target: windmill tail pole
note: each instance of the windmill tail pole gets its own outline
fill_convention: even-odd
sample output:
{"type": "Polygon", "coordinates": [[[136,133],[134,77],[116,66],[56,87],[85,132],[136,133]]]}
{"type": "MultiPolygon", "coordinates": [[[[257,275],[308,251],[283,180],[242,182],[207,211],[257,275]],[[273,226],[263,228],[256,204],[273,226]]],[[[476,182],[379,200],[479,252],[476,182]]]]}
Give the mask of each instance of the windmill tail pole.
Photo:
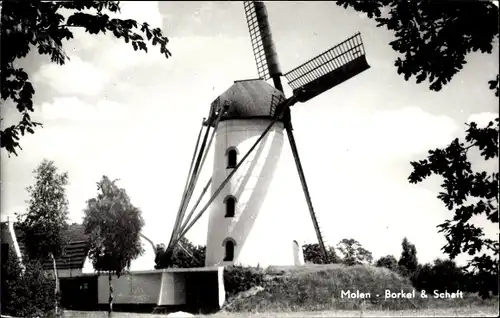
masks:
{"type": "Polygon", "coordinates": [[[298,151],[290,124],[286,124],[286,129],[292,152],[294,158],[303,190],[307,203],[310,214],[317,237],[318,241],[325,263],[329,262],[328,255],[326,249],[315,213],[307,184],[302,166],[299,158],[298,151]]]}
{"type": "Polygon", "coordinates": [[[177,247],[178,246],[182,249],[184,253],[193,259],[196,260],[196,259],[193,254],[188,251],[180,241],[178,241],[177,243],[177,247]]]}
{"type": "Polygon", "coordinates": [[[272,127],[279,119],[283,113],[288,107],[292,105],[297,101],[295,97],[292,97],[280,105],[279,105],[275,116],[272,121],[263,132],[231,172],[224,180],[197,215],[185,228],[180,234],[179,239],[185,235],[189,230],[208,208],[229,181],[231,177],[235,174],[238,169],[246,159],[252,152],[267,134],[272,127]]]}
{"type": "MultiPolygon", "coordinates": [[[[223,114],[227,111],[228,105],[226,105],[220,108],[219,107],[219,112],[214,125],[210,139],[207,145],[204,150],[200,150],[200,152],[193,174],[190,186],[188,191],[186,200],[183,207],[180,218],[181,222],[183,220],[190,201],[195,188],[202,169],[208,154],[208,152],[213,142],[219,124],[223,114]]],[[[179,222],[177,229],[177,233],[180,233],[179,228],[181,224],[179,222]]]]}
{"type": "Polygon", "coordinates": [[[182,233],[185,229],[196,209],[207,191],[212,181],[212,178],[209,179],[209,180],[202,191],[197,201],[193,207],[188,215],[186,216],[184,224],[181,227],[180,232],[182,233]]]}
{"type": "MultiPolygon", "coordinates": [[[[172,231],[170,240],[167,249],[170,247],[172,242],[175,237],[178,227],[181,221],[181,210],[185,200],[192,177],[193,168],[201,137],[203,129],[203,125],[202,125],[199,132],[196,143],[192,158],[185,185],[181,200],[180,206],[178,210],[172,231]]],[[[204,142],[208,136],[208,127],[205,135],[204,142]]]]}
{"type": "Polygon", "coordinates": [[[207,141],[209,133],[209,128],[207,128],[202,144],[199,150],[195,165],[189,178],[189,186],[185,189],[179,209],[176,222],[174,226],[169,244],[166,249],[167,261],[168,266],[170,263],[170,257],[173,253],[173,249],[180,238],[179,235],[182,222],[186,210],[193,193],[198,178],[200,174],[200,171],[204,163],[208,153],[208,151],[213,141],[218,125],[222,117],[223,113],[227,110],[227,106],[219,107],[219,112],[207,147],[207,141]]]}
{"type": "Polygon", "coordinates": [[[196,161],[193,169],[191,172],[189,182],[186,188],[181,201],[178,212],[178,221],[175,226],[175,232],[173,233],[174,237],[178,234],[178,228],[182,221],[185,209],[189,202],[191,195],[191,190],[193,186],[195,177],[197,175],[203,153],[205,150],[210,128],[207,127],[202,143],[198,151],[196,161]]]}

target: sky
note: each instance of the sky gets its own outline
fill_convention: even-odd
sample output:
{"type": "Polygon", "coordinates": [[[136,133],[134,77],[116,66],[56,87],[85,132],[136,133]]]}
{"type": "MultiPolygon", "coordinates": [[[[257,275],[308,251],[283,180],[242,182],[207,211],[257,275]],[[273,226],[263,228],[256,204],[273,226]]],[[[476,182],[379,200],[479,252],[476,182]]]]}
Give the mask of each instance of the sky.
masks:
{"type": "MultiPolygon", "coordinates": [[[[67,192],[71,222],[81,222],[86,201],[97,194],[96,182],[104,175],[117,179],[143,214],[145,221],[144,233],[156,243],[168,243],[202,118],[207,116],[211,102],[236,80],[256,78],[257,74],[242,3],[238,2],[122,2],[122,17],[144,21],[161,28],[170,41],[171,58],[167,59],[153,46],[148,53],[138,52],[110,35],[94,36],[74,29],[75,38],[64,44],[70,60],[63,66],[58,66],[33,52],[18,63],[30,73],[36,92],[34,99],[36,110],[32,118],[45,124],[36,133],[22,138],[20,156],[1,156],[1,221],[27,209],[27,187],[34,182],[32,171],[44,158],[54,161],[59,169],[69,173],[67,192]]],[[[447,242],[435,226],[454,215],[436,198],[441,180],[434,176],[419,184],[410,184],[407,179],[412,170],[410,161],[424,159],[429,149],[445,146],[455,138],[464,136],[465,122],[476,121],[481,125],[498,116],[498,101],[486,83],[498,74],[498,43],[492,55],[470,54],[463,70],[440,92],[431,92],[426,83],[416,84],[413,78],[406,82],[393,65],[397,55],[388,44],[392,39],[392,32],[377,27],[375,22],[353,10],[340,7],[333,2],[268,2],[267,6],[273,35],[283,72],[290,70],[359,31],[363,39],[370,69],[306,103],[293,105],[292,116],[295,136],[313,202],[327,245],[334,245],[344,238],[355,238],[377,258],[389,254],[399,257],[403,236],[416,245],[419,262],[430,262],[443,255],[440,248],[447,242]]],[[[285,144],[276,178],[281,181],[279,189],[270,189],[270,195],[282,211],[269,224],[277,234],[291,222],[302,226],[301,241],[312,243],[316,239],[289,146],[285,144]]],[[[186,236],[196,244],[206,244],[207,218],[205,214],[186,236]]],[[[2,105],[3,126],[15,123],[20,116],[11,104],[2,105]]],[[[145,244],[146,252],[131,268],[146,269],[152,267],[154,256],[145,244]]],[[[213,154],[208,155],[194,199],[210,176],[213,154]]],[[[476,169],[499,169],[494,163],[478,160],[477,154],[471,154],[476,169]]],[[[473,221],[485,226],[488,235],[498,235],[498,228],[478,218],[473,221]]],[[[461,264],[468,257],[460,256],[457,260],[461,264]]],[[[291,90],[285,86],[285,92],[289,97],[291,90]]]]}

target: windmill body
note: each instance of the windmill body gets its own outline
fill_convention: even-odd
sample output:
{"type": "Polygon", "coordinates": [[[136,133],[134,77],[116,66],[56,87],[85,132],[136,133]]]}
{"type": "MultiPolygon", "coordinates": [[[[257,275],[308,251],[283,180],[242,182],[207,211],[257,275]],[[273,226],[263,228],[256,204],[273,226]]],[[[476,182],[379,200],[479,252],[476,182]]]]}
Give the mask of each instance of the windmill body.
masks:
{"type": "MultiPolygon", "coordinates": [[[[265,229],[268,217],[276,208],[268,196],[278,194],[279,189],[273,188],[274,175],[280,160],[284,142],[284,126],[282,122],[277,122],[217,196],[211,206],[207,233],[206,266],[237,264],[256,266],[257,265],[294,265],[293,239],[281,235],[278,239],[267,236],[271,233],[265,229]]],[[[221,118],[215,134],[212,195],[229,174],[240,156],[248,151],[272,120],[273,112],[273,100],[277,101],[284,98],[281,92],[262,80],[250,80],[236,82],[213,103],[227,105],[225,114],[221,118]]]]}
{"type": "Polygon", "coordinates": [[[299,213],[292,205],[290,210],[286,208],[287,194],[279,185],[273,182],[284,144],[284,134],[288,140],[313,226],[325,262],[329,260],[319,222],[315,213],[293,131],[290,107],[299,102],[304,103],[370,68],[366,59],[363,43],[359,33],[334,46],[285,74],[281,71],[269,24],[267,10],[263,2],[245,1],[244,8],[259,78],[255,80],[237,81],[212,103],[208,117],[203,121],[183,194],[169,244],[165,254],[168,261],[175,246],[206,210],[210,210],[205,266],[238,264],[247,265],[298,265],[303,263],[302,249],[299,243],[300,230],[290,229],[290,224],[298,223],[288,219],[299,213]],[[214,162],[212,176],[189,213],[187,209],[202,167],[213,140],[215,140],[214,162]],[[288,98],[284,96],[281,79],[284,75],[294,94],[288,98]],[[211,197],[193,218],[194,213],[211,184],[211,197]],[[271,226],[269,216],[278,214],[284,210],[288,212],[271,226]],[[206,127],[204,140],[198,148],[203,127],[206,127]],[[271,78],[274,86],[267,83],[271,78]],[[212,134],[209,141],[208,135],[211,130],[212,134]]]}

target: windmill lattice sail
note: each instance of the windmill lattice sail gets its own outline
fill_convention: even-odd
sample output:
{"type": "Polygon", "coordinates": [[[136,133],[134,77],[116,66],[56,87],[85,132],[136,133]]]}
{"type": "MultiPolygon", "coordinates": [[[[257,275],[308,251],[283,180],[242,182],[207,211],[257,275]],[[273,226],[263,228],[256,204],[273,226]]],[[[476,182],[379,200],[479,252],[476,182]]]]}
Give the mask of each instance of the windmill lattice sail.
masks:
{"type": "Polygon", "coordinates": [[[282,75],[281,69],[278,61],[277,54],[272,37],[269,24],[267,11],[263,2],[244,1],[244,7],[252,45],[257,67],[259,78],[266,80],[282,75]]]}
{"type": "Polygon", "coordinates": [[[290,86],[300,102],[304,102],[324,92],[366,70],[370,67],[367,62],[364,47],[360,33],[358,33],[296,68],[285,74],[290,86]]]}

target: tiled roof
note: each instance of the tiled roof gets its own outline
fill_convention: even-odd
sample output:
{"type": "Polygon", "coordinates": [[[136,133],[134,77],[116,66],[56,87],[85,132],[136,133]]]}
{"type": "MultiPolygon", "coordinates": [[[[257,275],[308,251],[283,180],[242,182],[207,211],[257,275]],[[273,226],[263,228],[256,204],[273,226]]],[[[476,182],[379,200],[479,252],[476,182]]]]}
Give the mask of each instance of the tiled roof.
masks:
{"type": "MultiPolygon", "coordinates": [[[[88,252],[88,236],[84,232],[84,228],[82,224],[73,224],[69,225],[67,231],[65,232],[66,242],[64,249],[64,255],[55,261],[58,269],[82,269],[88,252]]],[[[21,253],[24,257],[24,245],[22,241],[22,232],[15,224],[14,226],[16,236],[21,253]]],[[[52,259],[48,259],[44,261],[43,267],[46,269],[53,269],[52,259]]]]}

